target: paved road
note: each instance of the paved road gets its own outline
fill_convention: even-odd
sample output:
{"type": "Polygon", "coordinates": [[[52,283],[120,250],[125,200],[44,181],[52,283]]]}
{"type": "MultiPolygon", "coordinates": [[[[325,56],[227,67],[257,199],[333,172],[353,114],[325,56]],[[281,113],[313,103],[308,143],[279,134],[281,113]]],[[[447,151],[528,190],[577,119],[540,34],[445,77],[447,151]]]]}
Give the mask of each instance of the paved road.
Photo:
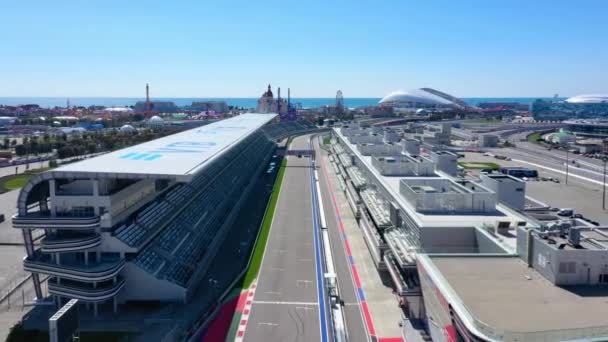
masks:
{"type": "MultiPolygon", "coordinates": [[[[323,170],[318,170],[323,201],[330,238],[330,243],[334,260],[334,265],[338,279],[338,285],[341,298],[344,302],[344,311],[348,336],[350,342],[361,341],[368,341],[366,329],[357,294],[350,271],[350,264],[345,250],[344,249],[338,222],[332,202],[329,189],[327,184],[327,180],[324,175],[323,170]]],[[[317,164],[321,163],[321,156],[326,153],[319,146],[319,139],[314,139],[314,145],[317,155],[317,164]]]]}
{"type": "Polygon", "coordinates": [[[516,144],[516,148],[505,148],[487,149],[496,154],[504,155],[513,159],[533,163],[526,166],[533,168],[538,168],[534,164],[557,170],[566,171],[566,162],[568,162],[568,172],[573,175],[577,175],[586,178],[599,182],[603,182],[603,162],[599,160],[571,153],[568,154],[564,151],[554,149],[550,150],[536,144],[521,140],[526,138],[527,133],[520,133],[509,136],[509,140],[516,144]]]}
{"type": "MultiPolygon", "coordinates": [[[[288,162],[278,202],[263,259],[252,308],[243,341],[320,341],[319,301],[316,277],[314,241],[309,159],[290,156],[288,162]]],[[[304,149],[308,147],[309,136],[294,138],[291,149],[304,149]]]]}

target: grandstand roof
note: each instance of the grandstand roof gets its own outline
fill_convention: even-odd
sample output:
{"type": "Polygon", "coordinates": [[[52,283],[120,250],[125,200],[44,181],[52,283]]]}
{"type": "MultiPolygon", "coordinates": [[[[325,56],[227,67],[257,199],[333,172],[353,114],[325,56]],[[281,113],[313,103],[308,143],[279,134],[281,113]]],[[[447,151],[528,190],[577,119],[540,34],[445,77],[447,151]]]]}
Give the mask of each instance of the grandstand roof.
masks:
{"type": "Polygon", "coordinates": [[[161,176],[189,177],[193,175],[211,160],[222,154],[226,150],[260,128],[274,118],[277,114],[245,114],[216,122],[200,127],[130,147],[79,162],[63,166],[53,171],[58,172],[125,174],[138,175],[142,177],[161,176]]]}

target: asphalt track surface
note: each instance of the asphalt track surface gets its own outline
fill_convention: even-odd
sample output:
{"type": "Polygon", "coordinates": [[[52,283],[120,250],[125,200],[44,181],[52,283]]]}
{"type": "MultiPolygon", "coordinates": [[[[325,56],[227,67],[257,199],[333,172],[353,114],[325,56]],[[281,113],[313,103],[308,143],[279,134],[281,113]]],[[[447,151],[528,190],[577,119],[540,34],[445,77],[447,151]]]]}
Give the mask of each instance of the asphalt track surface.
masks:
{"type": "Polygon", "coordinates": [[[362,313],[358,296],[350,270],[351,268],[347,254],[342,244],[343,244],[336,211],[333,203],[325,174],[328,168],[322,169],[320,167],[324,161],[327,168],[327,161],[322,159],[325,152],[321,151],[319,144],[319,139],[314,139],[314,148],[317,154],[317,163],[320,183],[329,235],[330,235],[330,244],[333,254],[334,264],[338,280],[338,285],[340,296],[344,303],[343,309],[345,317],[349,342],[368,341],[368,333],[365,328],[364,317],[362,313]]]}
{"type": "MultiPolygon", "coordinates": [[[[290,156],[287,165],[279,198],[262,263],[250,316],[244,336],[244,341],[250,342],[283,341],[321,341],[321,326],[319,316],[319,301],[316,272],[312,205],[309,158],[290,156]]],[[[293,139],[290,149],[308,149],[309,135],[293,139]]]]}

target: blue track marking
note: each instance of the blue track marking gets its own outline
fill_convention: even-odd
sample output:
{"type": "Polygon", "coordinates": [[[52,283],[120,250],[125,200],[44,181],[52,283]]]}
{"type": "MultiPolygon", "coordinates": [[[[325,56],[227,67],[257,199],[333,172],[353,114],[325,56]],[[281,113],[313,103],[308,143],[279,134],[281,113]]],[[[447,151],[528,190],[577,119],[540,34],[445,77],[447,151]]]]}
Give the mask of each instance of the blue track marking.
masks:
{"type": "Polygon", "coordinates": [[[365,300],[365,296],[362,288],[357,288],[359,297],[362,302],[366,301],[365,300]]]}
{"type": "MultiPolygon", "coordinates": [[[[323,266],[321,262],[321,255],[319,237],[318,215],[317,198],[314,176],[314,170],[311,169],[310,176],[311,195],[313,211],[313,218],[314,238],[317,281],[317,286],[319,302],[319,310],[321,333],[321,341],[328,342],[327,319],[325,305],[325,299],[323,275],[323,266]]],[[[309,159],[309,166],[313,167],[314,165],[309,159]]],[[[311,147],[310,142],[309,143],[309,147],[311,147]]]]}

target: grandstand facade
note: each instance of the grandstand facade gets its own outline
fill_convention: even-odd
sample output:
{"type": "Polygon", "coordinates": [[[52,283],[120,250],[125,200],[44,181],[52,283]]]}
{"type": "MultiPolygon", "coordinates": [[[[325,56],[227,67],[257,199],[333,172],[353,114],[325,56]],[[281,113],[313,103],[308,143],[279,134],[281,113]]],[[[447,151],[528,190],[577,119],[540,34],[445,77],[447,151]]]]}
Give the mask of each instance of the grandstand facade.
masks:
{"type": "Polygon", "coordinates": [[[41,280],[48,276],[48,291],[60,304],[62,299],[74,298],[93,304],[112,302],[115,311],[118,303],[132,301],[187,302],[203,279],[211,261],[231,231],[231,226],[256,179],[265,169],[276,147],[273,141],[283,136],[290,127],[270,124],[276,114],[245,114],[204,126],[62,167],[33,177],[20,193],[17,206],[18,212],[13,217],[13,227],[22,230],[27,253],[23,268],[31,272],[37,297],[42,299],[41,280]]]}

